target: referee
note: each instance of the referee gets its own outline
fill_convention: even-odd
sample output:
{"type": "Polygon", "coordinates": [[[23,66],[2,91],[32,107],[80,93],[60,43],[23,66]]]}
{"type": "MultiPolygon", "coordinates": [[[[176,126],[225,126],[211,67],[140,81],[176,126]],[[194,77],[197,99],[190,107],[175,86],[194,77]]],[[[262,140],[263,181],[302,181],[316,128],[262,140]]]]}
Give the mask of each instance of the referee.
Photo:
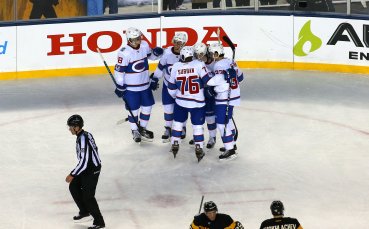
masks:
{"type": "Polygon", "coordinates": [[[65,180],[69,185],[70,192],[75,202],[79,209],[79,214],[72,218],[77,222],[81,222],[91,215],[94,218],[93,225],[87,229],[92,229],[105,228],[105,223],[100,211],[99,207],[95,198],[95,193],[101,168],[101,161],[98,154],[98,149],[92,134],[83,130],[82,128],[84,124],[82,117],[76,114],[70,117],[67,121],[67,125],[69,126],[69,130],[72,134],[77,136],[76,145],[76,150],[78,162],[77,166],[68,174],[65,180]]]}

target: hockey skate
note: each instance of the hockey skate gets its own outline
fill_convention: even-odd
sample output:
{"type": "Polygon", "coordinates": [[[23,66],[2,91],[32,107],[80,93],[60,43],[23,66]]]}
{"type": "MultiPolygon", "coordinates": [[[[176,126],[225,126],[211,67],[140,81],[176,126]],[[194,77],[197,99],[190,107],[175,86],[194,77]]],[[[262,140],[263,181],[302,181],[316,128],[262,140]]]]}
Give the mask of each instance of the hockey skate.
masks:
{"type": "Polygon", "coordinates": [[[174,158],[176,158],[176,156],[179,150],[179,146],[178,141],[174,141],[174,143],[173,143],[170,151],[173,153],[174,158]]]}
{"type": "Polygon", "coordinates": [[[200,148],[200,145],[196,144],[195,149],[195,153],[199,163],[201,160],[205,155],[205,154],[202,148],[200,148]]]}
{"type": "Polygon", "coordinates": [[[219,160],[222,161],[232,160],[236,158],[237,156],[237,154],[235,150],[233,149],[229,150],[227,150],[224,152],[219,156],[219,160]]]}
{"type": "Polygon", "coordinates": [[[89,213],[85,214],[78,214],[78,215],[73,217],[74,222],[77,223],[81,223],[91,221],[93,219],[90,215],[89,213]]]}
{"type": "Polygon", "coordinates": [[[194,145],[195,143],[193,139],[192,138],[189,142],[190,145],[194,145]]]}
{"type": "Polygon", "coordinates": [[[153,132],[146,130],[146,128],[142,127],[139,130],[139,132],[141,136],[143,141],[145,141],[152,142],[154,137],[153,132]]]}
{"type": "Polygon", "coordinates": [[[208,142],[206,146],[206,148],[211,149],[215,146],[216,140],[216,138],[214,137],[210,137],[208,142]]]}
{"type": "Polygon", "coordinates": [[[162,142],[165,143],[169,142],[170,141],[171,133],[171,128],[169,127],[165,127],[165,131],[163,135],[162,136],[162,142]]]}
{"type": "Polygon", "coordinates": [[[140,143],[141,141],[141,135],[138,130],[132,130],[133,139],[136,143],[140,143]]]}
{"type": "MultiPolygon", "coordinates": [[[[225,147],[221,147],[219,150],[222,152],[225,152],[225,150],[226,152],[225,147]]],[[[236,144],[235,144],[233,149],[236,150],[237,150],[237,148],[236,144]]]]}
{"type": "Polygon", "coordinates": [[[181,139],[185,139],[186,137],[186,127],[183,127],[182,134],[181,135],[181,139]]]}

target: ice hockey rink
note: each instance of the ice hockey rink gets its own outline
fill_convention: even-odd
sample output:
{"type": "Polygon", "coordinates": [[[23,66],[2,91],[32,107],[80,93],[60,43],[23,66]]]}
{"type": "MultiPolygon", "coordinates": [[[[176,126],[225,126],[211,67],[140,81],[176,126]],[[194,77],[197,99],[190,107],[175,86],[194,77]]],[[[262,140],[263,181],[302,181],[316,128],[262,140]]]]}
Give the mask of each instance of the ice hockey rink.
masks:
{"type": "Polygon", "coordinates": [[[115,124],[127,115],[122,101],[114,95],[114,87],[108,75],[8,81],[0,81],[0,134],[1,138],[0,183],[0,228],[25,229],[43,228],[64,229],[86,229],[91,223],[75,224],[72,219],[78,210],[70,195],[65,178],[76,165],[75,138],[67,129],[66,119],[77,112],[85,119],[85,129],[94,135],[103,165],[96,196],[108,229],[160,229],[187,228],[199,209],[202,195],[216,203],[220,212],[230,214],[233,219],[241,221],[245,228],[258,228],[263,220],[271,217],[269,207],[272,200],[279,199],[285,204],[285,215],[298,218],[304,228],[347,229],[365,228],[369,220],[369,77],[365,75],[294,71],[254,70],[244,69],[246,77],[242,85],[242,105],[235,110],[235,120],[239,130],[238,159],[226,162],[218,162],[220,139],[218,134],[216,149],[208,150],[202,161],[198,164],[193,149],[188,144],[191,127],[185,140],[181,145],[176,160],[169,151],[170,145],[162,143],[160,137],[164,130],[160,90],[155,92],[156,101],[148,128],[156,133],[154,142],[137,144],[132,141],[128,123],[115,124]]]}

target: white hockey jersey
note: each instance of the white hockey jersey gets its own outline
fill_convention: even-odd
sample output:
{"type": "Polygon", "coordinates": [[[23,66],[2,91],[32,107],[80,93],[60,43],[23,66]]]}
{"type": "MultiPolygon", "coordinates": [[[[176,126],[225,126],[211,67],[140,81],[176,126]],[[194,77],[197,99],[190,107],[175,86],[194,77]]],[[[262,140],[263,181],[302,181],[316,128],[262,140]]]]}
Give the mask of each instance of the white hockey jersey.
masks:
{"type": "Polygon", "coordinates": [[[183,107],[190,108],[197,108],[205,106],[204,85],[208,82],[209,78],[208,71],[204,63],[196,60],[190,62],[186,63],[178,62],[173,65],[170,78],[168,84],[168,90],[170,94],[175,100],[177,104],[183,107]]]}
{"type": "Polygon", "coordinates": [[[238,106],[240,103],[240,96],[239,79],[243,79],[243,75],[242,71],[238,69],[237,65],[231,60],[227,58],[223,59],[215,62],[213,69],[214,76],[208,81],[208,86],[215,86],[214,90],[217,93],[215,99],[217,104],[227,104],[228,96],[228,90],[230,86],[231,87],[229,104],[233,106],[238,106]],[[229,85],[226,80],[224,75],[227,71],[227,70],[233,65],[237,73],[238,78],[234,78],[229,85]]]}
{"type": "Polygon", "coordinates": [[[115,67],[114,76],[117,84],[121,86],[126,85],[127,90],[134,91],[141,91],[146,90],[149,86],[149,71],[148,58],[151,54],[151,49],[146,41],[142,40],[140,45],[138,49],[135,49],[130,46],[123,47],[118,53],[117,63],[115,67]]]}
{"type": "Polygon", "coordinates": [[[205,63],[206,66],[209,72],[209,76],[212,77],[214,76],[214,70],[213,72],[215,61],[213,61],[209,63],[205,63]]]}
{"type": "Polygon", "coordinates": [[[173,48],[173,46],[171,46],[166,49],[165,50],[154,73],[154,77],[159,78],[159,79],[163,76],[164,76],[163,81],[166,86],[168,86],[168,82],[170,78],[170,74],[172,69],[173,64],[177,63],[179,61],[180,55],[179,53],[174,53],[173,48]]]}

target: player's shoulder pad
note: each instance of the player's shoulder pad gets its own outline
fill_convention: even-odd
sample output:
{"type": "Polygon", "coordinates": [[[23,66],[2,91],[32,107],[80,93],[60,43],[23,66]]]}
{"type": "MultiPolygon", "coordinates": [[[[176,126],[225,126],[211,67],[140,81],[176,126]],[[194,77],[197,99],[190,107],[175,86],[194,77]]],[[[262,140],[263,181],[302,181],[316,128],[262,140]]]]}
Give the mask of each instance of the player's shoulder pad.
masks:
{"type": "Polygon", "coordinates": [[[213,66],[213,70],[215,71],[217,70],[221,70],[228,69],[229,66],[227,67],[224,66],[224,62],[222,60],[220,61],[216,61],[213,66]]]}
{"type": "Polygon", "coordinates": [[[226,84],[228,84],[225,80],[223,75],[221,74],[216,74],[212,77],[211,77],[207,83],[207,85],[212,86],[216,86],[226,84]]]}
{"type": "Polygon", "coordinates": [[[204,62],[198,59],[194,59],[195,62],[202,66],[206,66],[204,62]]]}
{"type": "Polygon", "coordinates": [[[123,57],[127,57],[130,56],[130,52],[132,51],[132,48],[128,46],[129,47],[123,47],[119,50],[118,55],[119,56],[123,57]]]}
{"type": "Polygon", "coordinates": [[[164,49],[164,54],[174,54],[172,51],[173,46],[170,46],[164,49]]]}
{"type": "Polygon", "coordinates": [[[144,40],[142,40],[140,46],[140,47],[145,48],[149,48],[152,49],[148,46],[150,45],[144,40]]]}
{"type": "Polygon", "coordinates": [[[284,220],[290,222],[297,222],[299,221],[295,218],[289,217],[283,217],[284,220]]]}
{"type": "Polygon", "coordinates": [[[217,213],[217,217],[224,218],[222,219],[232,220],[233,221],[230,215],[222,213],[217,213]]]}
{"type": "Polygon", "coordinates": [[[197,225],[201,223],[202,221],[206,220],[206,216],[205,213],[201,213],[196,215],[195,214],[193,222],[197,225]]]}
{"type": "Polygon", "coordinates": [[[233,62],[232,60],[228,58],[225,58],[221,60],[216,62],[217,63],[220,65],[225,67],[226,68],[230,68],[228,67],[232,66],[233,62]]]}
{"type": "Polygon", "coordinates": [[[177,68],[183,65],[183,63],[181,62],[177,62],[172,65],[172,70],[175,68],[177,68]]]}

